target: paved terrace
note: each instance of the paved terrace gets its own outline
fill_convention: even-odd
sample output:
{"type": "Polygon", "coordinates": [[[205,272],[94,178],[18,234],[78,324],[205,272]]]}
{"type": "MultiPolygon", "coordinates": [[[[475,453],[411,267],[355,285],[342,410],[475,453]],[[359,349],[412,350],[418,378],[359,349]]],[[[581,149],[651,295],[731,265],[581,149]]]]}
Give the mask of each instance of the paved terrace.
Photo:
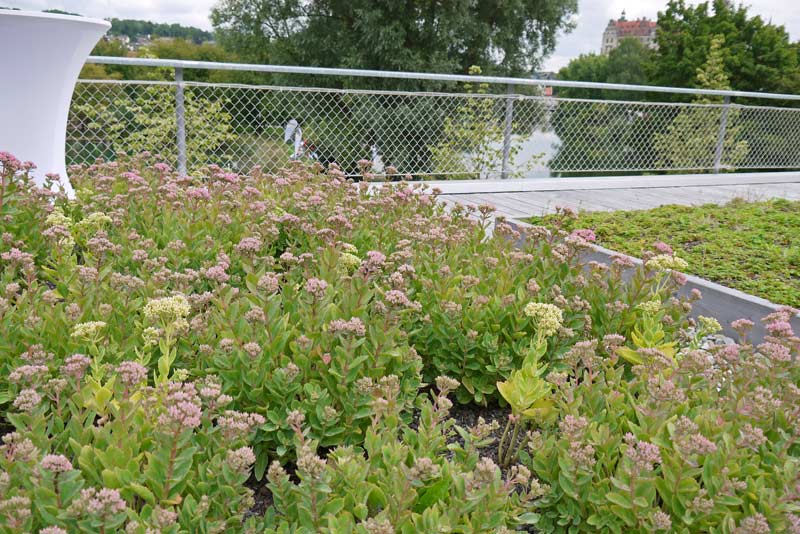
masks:
{"type": "Polygon", "coordinates": [[[442,190],[441,200],[470,205],[491,204],[497,208],[497,214],[512,220],[553,213],[558,205],[586,211],[641,210],[670,204],[695,205],[710,203],[723,204],[735,198],[750,200],[764,200],[778,197],[800,201],[800,172],[776,172],[771,173],[699,174],[610,177],[600,177],[449,181],[439,181],[429,184],[442,190]]]}

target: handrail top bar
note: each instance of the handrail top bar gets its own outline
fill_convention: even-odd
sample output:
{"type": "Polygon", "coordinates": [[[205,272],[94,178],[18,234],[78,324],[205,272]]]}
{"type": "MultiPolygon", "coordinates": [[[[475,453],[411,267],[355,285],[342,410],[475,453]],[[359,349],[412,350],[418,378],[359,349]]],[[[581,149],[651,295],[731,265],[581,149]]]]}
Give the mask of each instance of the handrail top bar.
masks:
{"type": "Polygon", "coordinates": [[[87,58],[87,63],[133,66],[162,67],[182,69],[224,70],[292,74],[300,74],[422,80],[530,86],[541,86],[663,93],[790,100],[800,100],[800,95],[727,90],[717,90],[606,83],[502,77],[373,70],[253,64],[197,61],[191,60],[158,59],[100,56],[91,56],[87,58]]]}

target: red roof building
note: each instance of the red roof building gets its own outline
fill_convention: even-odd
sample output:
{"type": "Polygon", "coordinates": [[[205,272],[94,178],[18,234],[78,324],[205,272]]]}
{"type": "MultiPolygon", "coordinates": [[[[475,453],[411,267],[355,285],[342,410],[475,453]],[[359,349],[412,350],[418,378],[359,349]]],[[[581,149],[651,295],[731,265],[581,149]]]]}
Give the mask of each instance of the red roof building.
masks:
{"type": "Polygon", "coordinates": [[[624,10],[619,20],[610,20],[603,34],[601,49],[602,54],[607,54],[618,46],[621,39],[626,38],[636,38],[646,46],[652,48],[656,48],[656,34],[657,22],[644,18],[633,20],[626,20],[624,10]]]}

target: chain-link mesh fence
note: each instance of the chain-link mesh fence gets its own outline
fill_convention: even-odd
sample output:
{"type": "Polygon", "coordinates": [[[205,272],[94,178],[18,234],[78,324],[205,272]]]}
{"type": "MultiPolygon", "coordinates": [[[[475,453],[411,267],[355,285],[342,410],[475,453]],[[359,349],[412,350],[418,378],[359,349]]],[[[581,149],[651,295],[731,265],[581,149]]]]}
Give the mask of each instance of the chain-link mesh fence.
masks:
{"type": "Polygon", "coordinates": [[[547,176],[552,174],[743,169],[775,169],[800,167],[800,109],[719,103],[701,104],[635,102],[557,98],[514,94],[370,91],[184,82],[81,80],[75,89],[67,131],[67,164],[92,162],[97,158],[112,158],[116,152],[152,151],[188,171],[209,163],[245,173],[256,164],[271,172],[285,166],[293,159],[337,163],[348,175],[400,173],[420,177],[455,179],[547,176]]]}

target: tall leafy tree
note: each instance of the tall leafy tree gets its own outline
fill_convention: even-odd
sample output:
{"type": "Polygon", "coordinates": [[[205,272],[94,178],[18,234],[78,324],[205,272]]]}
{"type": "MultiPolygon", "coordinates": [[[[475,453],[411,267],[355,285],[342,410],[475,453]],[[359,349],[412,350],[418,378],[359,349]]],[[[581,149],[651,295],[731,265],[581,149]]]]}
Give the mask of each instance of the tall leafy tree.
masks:
{"type": "Polygon", "coordinates": [[[487,74],[523,74],[532,72],[543,57],[554,49],[558,30],[571,30],[571,17],[577,10],[577,0],[399,0],[389,1],[357,0],[219,0],[211,15],[212,23],[223,45],[254,61],[284,64],[413,71],[464,72],[472,65],[480,65],[487,74]]]}
{"type": "Polygon", "coordinates": [[[797,92],[800,88],[800,49],[796,43],[792,43],[784,27],[766,22],[759,16],[750,16],[747,6],[724,0],[707,1],[694,6],[690,5],[684,0],[669,0],[665,11],[659,13],[657,37],[658,48],[651,80],[653,84],[683,87],[697,87],[700,83],[696,76],[698,69],[703,67],[713,38],[721,34],[724,38],[723,61],[731,86],[737,90],[783,92],[797,92]]]}
{"type": "MultiPolygon", "coordinates": [[[[722,98],[713,96],[700,96],[694,99],[695,106],[684,109],[676,116],[663,134],[657,134],[654,141],[660,164],[673,168],[687,170],[706,169],[714,165],[716,157],[716,150],[720,135],[720,124],[723,119],[724,108],[709,104],[722,104],[722,98]]],[[[724,90],[730,89],[730,81],[724,67],[723,52],[725,39],[723,35],[718,35],[712,39],[705,64],[696,73],[697,84],[701,89],[724,90]]],[[[728,109],[726,120],[727,125],[721,148],[722,164],[732,167],[738,166],[747,156],[749,149],[748,142],[740,138],[742,126],[738,109],[728,109]]]]}

